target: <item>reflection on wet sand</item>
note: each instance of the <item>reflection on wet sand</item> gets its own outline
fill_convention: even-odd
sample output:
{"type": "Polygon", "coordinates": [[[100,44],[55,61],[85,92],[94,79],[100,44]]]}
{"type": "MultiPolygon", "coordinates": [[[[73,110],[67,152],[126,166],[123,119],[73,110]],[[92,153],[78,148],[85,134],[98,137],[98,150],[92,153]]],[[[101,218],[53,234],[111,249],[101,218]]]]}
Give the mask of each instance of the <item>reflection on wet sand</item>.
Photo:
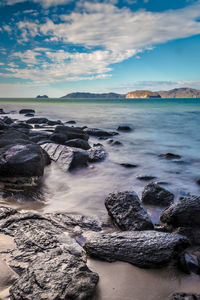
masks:
{"type": "Polygon", "coordinates": [[[192,276],[183,275],[169,266],[168,268],[151,270],[138,268],[128,263],[120,262],[110,263],[99,261],[100,260],[89,259],[87,264],[91,270],[98,273],[100,278],[95,295],[93,300],[159,300],[169,300],[173,293],[178,292],[185,292],[200,293],[199,276],[194,275],[192,276]]]}

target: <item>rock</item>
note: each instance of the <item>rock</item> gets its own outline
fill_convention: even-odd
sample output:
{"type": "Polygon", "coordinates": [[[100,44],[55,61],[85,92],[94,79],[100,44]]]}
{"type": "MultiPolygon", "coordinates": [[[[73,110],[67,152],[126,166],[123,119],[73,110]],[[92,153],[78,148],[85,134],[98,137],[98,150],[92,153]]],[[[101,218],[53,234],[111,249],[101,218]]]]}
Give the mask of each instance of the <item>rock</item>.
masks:
{"type": "Polygon", "coordinates": [[[200,179],[196,180],[196,182],[199,186],[200,184],[200,179]]]}
{"type": "Polygon", "coordinates": [[[161,222],[169,224],[176,228],[181,226],[185,227],[189,226],[190,227],[200,226],[200,197],[194,196],[187,196],[189,197],[180,198],[177,202],[173,204],[163,212],[160,218],[161,222]]]}
{"type": "Polygon", "coordinates": [[[34,117],[34,113],[27,113],[23,116],[28,117],[34,117]]]}
{"type": "Polygon", "coordinates": [[[89,156],[87,152],[81,149],[68,147],[68,146],[53,144],[55,143],[48,143],[41,145],[41,146],[49,155],[51,159],[58,163],[59,166],[65,171],[70,171],[76,168],[84,167],[87,166],[89,156]]]}
{"type": "Polygon", "coordinates": [[[118,126],[117,130],[120,131],[132,131],[131,127],[126,125],[120,125],[122,126],[118,126]]]}
{"type": "Polygon", "coordinates": [[[39,118],[34,117],[36,118],[31,118],[26,121],[27,124],[45,124],[49,121],[48,120],[47,118],[43,118],[37,117],[39,118]]]}
{"type": "Polygon", "coordinates": [[[0,114],[6,114],[2,108],[0,108],[0,114]]]}
{"type": "Polygon", "coordinates": [[[55,128],[55,133],[57,133],[65,135],[65,140],[77,139],[78,138],[88,141],[89,137],[82,129],[78,127],[76,127],[62,126],[60,125],[55,128]]]}
{"type": "Polygon", "coordinates": [[[195,273],[200,275],[200,251],[190,250],[191,249],[184,251],[180,256],[178,265],[181,270],[187,274],[195,273]]]}
{"type": "Polygon", "coordinates": [[[64,122],[67,124],[76,124],[76,121],[72,120],[64,122]]]}
{"type": "Polygon", "coordinates": [[[116,132],[109,132],[101,129],[93,128],[87,128],[83,131],[86,133],[91,136],[99,137],[112,136],[119,134],[116,132]]]}
{"type": "Polygon", "coordinates": [[[84,247],[87,253],[92,256],[109,262],[113,262],[119,260],[123,261],[128,262],[138,267],[145,268],[155,268],[164,266],[168,263],[180,253],[184,249],[189,246],[189,241],[184,237],[180,235],[160,232],[152,231],[129,231],[125,232],[121,232],[105,234],[93,234],[87,238],[84,247]]]}
{"type": "Polygon", "coordinates": [[[172,300],[200,300],[200,295],[194,294],[178,293],[175,294],[174,293],[171,299],[172,300]]]}
{"type": "Polygon", "coordinates": [[[194,227],[190,226],[192,227],[186,226],[188,227],[179,227],[175,232],[182,235],[186,236],[190,241],[192,245],[200,245],[200,230],[199,226],[194,227]]]}
{"type": "Polygon", "coordinates": [[[59,120],[55,121],[49,120],[47,123],[47,125],[52,126],[56,125],[60,125],[63,123],[59,120]]]}
{"type": "Polygon", "coordinates": [[[41,255],[32,263],[29,266],[22,276],[18,278],[10,289],[11,300],[19,300],[23,299],[30,300],[46,299],[53,300],[78,299],[82,300],[91,299],[99,278],[97,274],[90,271],[82,259],[61,250],[48,251],[50,252],[41,255]]]}
{"type": "Polygon", "coordinates": [[[165,189],[159,186],[158,184],[154,183],[148,183],[150,184],[146,185],[142,193],[142,197],[141,200],[144,204],[153,205],[164,206],[168,206],[172,203],[174,199],[174,195],[172,193],[165,189]]]}
{"type": "Polygon", "coordinates": [[[0,119],[0,130],[3,130],[8,128],[8,125],[3,122],[4,121],[0,119]]]}
{"type": "Polygon", "coordinates": [[[137,176],[137,179],[143,181],[150,181],[156,179],[156,177],[154,176],[145,175],[143,176],[137,176]]]}
{"type": "Polygon", "coordinates": [[[92,148],[89,151],[88,149],[89,158],[89,162],[99,162],[105,160],[107,156],[107,152],[106,151],[102,144],[94,144],[92,148]]]}
{"type": "Polygon", "coordinates": [[[125,163],[121,163],[119,164],[125,168],[136,168],[139,166],[135,164],[125,163]]]}
{"type": "Polygon", "coordinates": [[[84,150],[89,150],[91,148],[88,142],[82,139],[75,139],[67,141],[66,140],[65,145],[66,145],[70,147],[74,147],[83,149],[84,150]]]}
{"type": "Polygon", "coordinates": [[[39,133],[35,132],[37,133],[32,136],[30,136],[30,140],[35,143],[38,143],[42,141],[49,140],[50,137],[49,134],[42,132],[37,132],[39,133]]]}
{"type": "Polygon", "coordinates": [[[19,112],[19,114],[29,114],[27,113],[35,114],[35,110],[31,109],[21,109],[19,112]]]}
{"type": "Polygon", "coordinates": [[[11,128],[20,129],[20,128],[31,129],[33,128],[33,126],[22,121],[18,121],[18,122],[11,124],[10,128],[11,126],[11,128]]]}
{"type": "Polygon", "coordinates": [[[120,192],[116,193],[113,193],[109,194],[107,198],[105,200],[105,205],[108,211],[108,213],[113,219],[120,229],[125,230],[144,230],[153,229],[153,225],[148,215],[144,209],[141,205],[140,201],[136,193],[134,192],[120,192]]]}
{"type": "Polygon", "coordinates": [[[110,145],[115,146],[119,146],[124,145],[119,141],[110,139],[107,141],[110,145]]]}
{"type": "Polygon", "coordinates": [[[171,153],[167,153],[165,154],[161,154],[158,156],[168,159],[180,159],[181,157],[182,156],[175,154],[171,153]]]}
{"type": "Polygon", "coordinates": [[[58,144],[64,145],[66,141],[66,135],[61,133],[53,133],[50,137],[49,136],[50,140],[58,144]]]}
{"type": "Polygon", "coordinates": [[[3,121],[4,123],[9,125],[13,123],[14,121],[10,118],[6,116],[6,117],[3,118],[3,121]]]}

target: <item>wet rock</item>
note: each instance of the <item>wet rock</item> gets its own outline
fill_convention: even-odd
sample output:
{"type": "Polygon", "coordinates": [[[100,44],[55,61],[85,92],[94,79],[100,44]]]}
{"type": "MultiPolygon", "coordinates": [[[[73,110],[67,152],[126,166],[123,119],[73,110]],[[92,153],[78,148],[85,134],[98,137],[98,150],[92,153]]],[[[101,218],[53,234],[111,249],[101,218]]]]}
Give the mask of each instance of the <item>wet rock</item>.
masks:
{"type": "Polygon", "coordinates": [[[120,141],[109,139],[108,142],[111,146],[119,146],[123,145],[120,141]]]}
{"type": "Polygon", "coordinates": [[[34,113],[27,113],[23,116],[28,117],[34,117],[34,113]]]}
{"type": "Polygon", "coordinates": [[[9,125],[13,123],[14,121],[10,118],[6,116],[6,117],[3,118],[3,121],[4,123],[9,125]]]}
{"type": "Polygon", "coordinates": [[[135,164],[125,163],[121,163],[120,165],[124,167],[125,168],[136,168],[139,166],[135,164]]]}
{"type": "Polygon", "coordinates": [[[36,118],[31,118],[26,121],[27,124],[45,124],[49,121],[48,120],[47,118],[43,118],[37,117],[38,118],[34,117],[36,118]]]}
{"type": "Polygon", "coordinates": [[[196,180],[196,182],[199,186],[200,184],[200,179],[196,180]]]}
{"type": "Polygon", "coordinates": [[[89,144],[86,140],[80,139],[74,139],[72,140],[66,141],[65,144],[66,145],[70,147],[74,147],[83,149],[84,150],[89,150],[91,148],[89,144]]]}
{"type": "Polygon", "coordinates": [[[132,131],[131,127],[126,125],[120,125],[122,126],[118,126],[117,130],[120,131],[132,131]]]}
{"type": "Polygon", "coordinates": [[[146,185],[142,193],[142,196],[141,201],[145,204],[161,206],[168,206],[172,203],[174,199],[174,195],[172,193],[165,189],[159,186],[158,184],[154,183],[148,183],[150,184],[146,185]]]}
{"type": "Polygon", "coordinates": [[[0,110],[0,114],[6,114],[2,108],[0,110]]]}
{"type": "Polygon", "coordinates": [[[60,125],[63,123],[59,120],[56,121],[50,120],[47,122],[47,125],[52,126],[56,125],[60,125]]]}
{"type": "Polygon", "coordinates": [[[76,121],[72,120],[64,122],[67,124],[76,124],[76,121]]]}
{"type": "Polygon", "coordinates": [[[89,137],[82,129],[78,127],[76,127],[62,126],[60,125],[55,128],[55,133],[57,133],[65,135],[65,140],[77,139],[78,138],[88,141],[89,137]]]}
{"type": "Polygon", "coordinates": [[[119,134],[116,132],[109,132],[101,129],[95,128],[87,128],[83,131],[86,133],[91,136],[100,137],[113,136],[119,134]]]}
{"type": "Polygon", "coordinates": [[[27,113],[35,114],[35,110],[31,109],[21,109],[19,112],[19,114],[29,114],[27,113]]]}
{"type": "Polygon", "coordinates": [[[189,226],[185,227],[179,227],[175,232],[182,235],[186,236],[190,241],[192,245],[200,245],[200,230],[199,226],[191,227],[193,226],[189,226]]]}
{"type": "Polygon", "coordinates": [[[144,209],[141,205],[139,198],[135,192],[125,192],[112,193],[108,195],[108,196],[105,200],[105,205],[108,211],[108,213],[113,219],[120,229],[125,230],[144,230],[153,229],[153,225],[148,215],[144,209]]]}
{"type": "Polygon", "coordinates": [[[187,226],[192,227],[199,226],[200,224],[200,197],[194,196],[187,196],[189,197],[184,197],[179,199],[176,203],[173,204],[163,212],[160,218],[161,222],[169,224],[176,228],[180,226],[187,227],[187,226]]]}
{"type": "Polygon", "coordinates": [[[196,274],[200,274],[200,252],[197,250],[189,250],[191,249],[184,251],[180,256],[178,265],[181,270],[187,274],[196,273],[196,274]]]}
{"type": "Polygon", "coordinates": [[[188,240],[184,237],[180,235],[173,234],[153,231],[128,231],[126,232],[122,232],[107,234],[93,234],[88,238],[86,240],[84,247],[87,253],[92,256],[106,261],[111,262],[119,260],[123,261],[128,262],[138,267],[145,268],[152,268],[161,267],[167,264],[189,245],[188,240]]]}
{"type": "Polygon", "coordinates": [[[88,152],[81,149],[68,147],[63,145],[58,145],[54,143],[47,143],[40,146],[49,154],[49,155],[52,160],[58,163],[58,164],[64,171],[68,171],[73,170],[73,169],[87,166],[87,165],[89,157],[88,152]]]}
{"type": "Polygon", "coordinates": [[[30,135],[30,140],[35,143],[38,143],[42,141],[49,140],[50,136],[50,135],[43,132],[39,132],[35,134],[31,136],[30,135]]]}
{"type": "Polygon", "coordinates": [[[137,179],[143,181],[150,181],[156,179],[156,177],[154,176],[145,175],[143,176],[137,176],[137,179]]]}
{"type": "Polygon", "coordinates": [[[33,127],[33,126],[22,121],[18,121],[16,122],[10,125],[12,126],[9,127],[17,129],[23,128],[28,129],[32,129],[33,127]]]}
{"type": "Polygon", "coordinates": [[[161,154],[158,156],[168,159],[180,159],[181,157],[181,156],[176,154],[170,153],[164,153],[166,154],[161,154]]]}
{"type": "Polygon", "coordinates": [[[4,121],[0,119],[0,130],[3,130],[8,128],[8,125],[3,122],[4,121]]]}
{"type": "Polygon", "coordinates": [[[178,293],[177,293],[173,295],[171,299],[172,300],[200,300],[200,295],[194,294],[178,293]]]}
{"type": "Polygon", "coordinates": [[[11,299],[16,300],[26,299],[31,300],[46,299],[53,300],[78,299],[82,300],[91,299],[95,287],[98,282],[98,275],[89,270],[85,263],[82,259],[61,250],[55,250],[41,255],[34,262],[30,264],[25,273],[16,280],[10,290],[11,299]]]}
{"type": "Polygon", "coordinates": [[[54,133],[50,136],[50,140],[58,144],[64,145],[66,141],[66,135],[61,133],[54,133]]]}
{"type": "Polygon", "coordinates": [[[89,162],[99,162],[105,160],[107,156],[107,152],[106,151],[102,144],[94,144],[92,148],[89,151],[88,149],[89,158],[89,162]]]}

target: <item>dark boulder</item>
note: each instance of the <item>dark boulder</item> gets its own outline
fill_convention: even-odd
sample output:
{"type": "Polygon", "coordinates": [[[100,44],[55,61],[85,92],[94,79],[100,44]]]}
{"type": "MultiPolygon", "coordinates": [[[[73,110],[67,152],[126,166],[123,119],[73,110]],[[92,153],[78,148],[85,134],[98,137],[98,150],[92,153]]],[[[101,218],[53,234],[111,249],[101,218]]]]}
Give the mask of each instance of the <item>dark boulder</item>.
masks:
{"type": "Polygon", "coordinates": [[[55,133],[57,133],[65,135],[65,139],[68,140],[80,138],[81,139],[88,141],[89,137],[81,128],[77,127],[73,127],[58,125],[55,129],[55,133]]]}
{"type": "Polygon", "coordinates": [[[8,128],[8,124],[6,124],[3,122],[4,121],[0,119],[0,130],[3,130],[8,128]]]}
{"type": "Polygon", "coordinates": [[[23,116],[28,117],[34,117],[34,113],[27,113],[23,116]]]}
{"type": "Polygon", "coordinates": [[[168,206],[172,203],[174,199],[174,195],[167,190],[159,186],[158,184],[154,183],[148,183],[150,184],[146,185],[142,193],[142,196],[141,201],[145,204],[161,206],[168,206]]]}
{"type": "Polygon", "coordinates": [[[65,144],[66,146],[80,148],[84,150],[89,150],[91,148],[89,144],[86,140],[80,139],[74,139],[72,140],[66,141],[65,144]]]}
{"type": "Polygon", "coordinates": [[[118,126],[117,130],[120,131],[132,131],[131,127],[126,125],[120,125],[122,126],[118,126]]]}
{"type": "Polygon", "coordinates": [[[200,300],[200,295],[194,294],[178,293],[175,294],[174,293],[171,299],[172,300],[200,300]]]}
{"type": "Polygon", "coordinates": [[[120,229],[125,230],[144,230],[153,229],[153,225],[148,215],[142,206],[138,197],[136,193],[134,192],[125,192],[112,193],[108,195],[108,196],[105,200],[105,205],[108,211],[108,213],[113,219],[120,229]]]}
{"type": "Polygon", "coordinates": [[[123,145],[122,142],[121,142],[117,140],[109,139],[107,142],[112,146],[122,146],[123,145]]]}
{"type": "Polygon", "coordinates": [[[123,261],[128,262],[138,267],[145,268],[158,268],[163,266],[170,262],[174,258],[187,247],[189,246],[188,239],[180,235],[160,232],[152,231],[127,231],[123,232],[104,234],[93,234],[87,238],[84,247],[87,253],[92,256],[109,262],[113,262],[119,260],[123,261]]]}
{"type": "Polygon", "coordinates": [[[107,153],[105,149],[102,144],[94,144],[92,148],[88,150],[89,158],[89,162],[99,162],[105,160],[107,156],[107,153]]]}
{"type": "Polygon", "coordinates": [[[87,151],[85,151],[81,149],[68,147],[68,146],[53,144],[55,143],[47,143],[40,146],[49,154],[49,155],[52,160],[58,163],[58,164],[64,171],[68,171],[73,170],[73,169],[87,166],[89,157],[87,151]]]}
{"type": "Polygon", "coordinates": [[[11,128],[19,129],[23,128],[28,129],[32,129],[33,127],[33,126],[22,121],[17,121],[19,122],[16,122],[10,125],[11,128]]]}
{"type": "Polygon", "coordinates": [[[49,136],[50,140],[58,144],[64,145],[66,141],[67,138],[65,134],[59,133],[53,133],[50,137],[49,136]]]}
{"type": "Polygon", "coordinates": [[[31,118],[26,121],[27,124],[45,124],[49,121],[48,120],[47,118],[37,117],[38,118],[34,117],[36,118],[31,118]]]}
{"type": "Polygon", "coordinates": [[[121,166],[125,168],[137,168],[138,166],[139,165],[128,163],[120,163],[121,166]]]}
{"type": "Polygon", "coordinates": [[[50,120],[47,122],[47,125],[52,126],[56,125],[60,125],[63,123],[59,120],[56,121],[50,120]]]}
{"type": "Polygon", "coordinates": [[[119,134],[116,132],[112,132],[108,131],[110,132],[101,129],[93,128],[87,128],[83,131],[86,133],[91,136],[100,137],[104,137],[113,136],[119,134]]]}
{"type": "Polygon", "coordinates": [[[67,124],[76,124],[76,121],[72,120],[64,122],[67,124]]]}
{"type": "Polygon", "coordinates": [[[35,114],[35,110],[31,109],[21,109],[19,112],[19,114],[29,114],[27,113],[35,114]]]}
{"type": "Polygon", "coordinates": [[[180,198],[177,202],[173,204],[163,212],[160,218],[161,222],[169,224],[176,228],[181,226],[185,227],[189,226],[190,227],[200,226],[200,197],[194,196],[187,196],[189,197],[180,198]]]}
{"type": "Polygon", "coordinates": [[[9,125],[13,123],[14,121],[10,118],[6,116],[6,117],[3,118],[3,121],[4,123],[9,125]]]}
{"type": "Polygon", "coordinates": [[[181,270],[187,274],[195,273],[200,275],[200,251],[198,250],[193,249],[189,249],[185,251],[180,255],[178,265],[181,270]]]}
{"type": "Polygon", "coordinates": [[[181,156],[176,154],[170,153],[164,153],[166,154],[161,154],[158,156],[168,159],[180,159],[181,157],[181,156]]]}
{"type": "Polygon", "coordinates": [[[6,114],[2,108],[0,108],[0,114],[6,114]]]}
{"type": "Polygon", "coordinates": [[[143,181],[150,181],[156,179],[156,177],[155,176],[147,175],[143,175],[141,176],[137,176],[137,179],[143,181]]]}

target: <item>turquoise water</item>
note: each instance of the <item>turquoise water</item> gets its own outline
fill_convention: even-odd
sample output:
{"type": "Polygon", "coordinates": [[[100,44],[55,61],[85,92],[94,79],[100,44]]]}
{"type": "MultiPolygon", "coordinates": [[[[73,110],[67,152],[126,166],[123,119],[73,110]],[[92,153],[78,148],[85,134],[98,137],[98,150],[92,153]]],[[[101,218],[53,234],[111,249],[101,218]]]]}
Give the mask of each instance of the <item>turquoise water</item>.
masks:
{"type": "MultiPolygon", "coordinates": [[[[0,99],[0,106],[7,111],[12,111],[12,117],[19,118],[18,110],[25,107],[35,109],[38,116],[44,116],[54,120],[59,119],[63,121],[76,120],[78,126],[84,126],[102,128],[108,130],[116,130],[119,125],[126,124],[132,127],[133,131],[129,133],[121,133],[113,139],[121,141],[123,146],[112,146],[106,141],[100,141],[105,146],[109,154],[107,159],[103,162],[78,171],[72,174],[64,174],[53,165],[46,170],[43,192],[46,204],[35,204],[35,208],[44,211],[53,211],[57,209],[80,213],[105,215],[104,200],[109,192],[125,190],[134,190],[140,195],[147,182],[138,180],[137,176],[149,175],[157,177],[154,181],[169,183],[165,187],[174,193],[176,198],[187,193],[199,194],[200,188],[196,182],[200,175],[200,139],[199,135],[200,123],[200,99],[126,99],[118,100],[94,99],[80,99],[76,100],[58,99],[0,99]],[[183,156],[180,160],[169,161],[159,157],[160,154],[170,152],[183,156]],[[129,169],[123,168],[119,163],[128,163],[137,164],[139,168],[129,169]]],[[[159,209],[148,208],[153,218],[157,221],[159,209]]],[[[99,141],[93,137],[91,143],[99,141]]],[[[16,205],[26,205],[12,201],[16,205]]]]}

